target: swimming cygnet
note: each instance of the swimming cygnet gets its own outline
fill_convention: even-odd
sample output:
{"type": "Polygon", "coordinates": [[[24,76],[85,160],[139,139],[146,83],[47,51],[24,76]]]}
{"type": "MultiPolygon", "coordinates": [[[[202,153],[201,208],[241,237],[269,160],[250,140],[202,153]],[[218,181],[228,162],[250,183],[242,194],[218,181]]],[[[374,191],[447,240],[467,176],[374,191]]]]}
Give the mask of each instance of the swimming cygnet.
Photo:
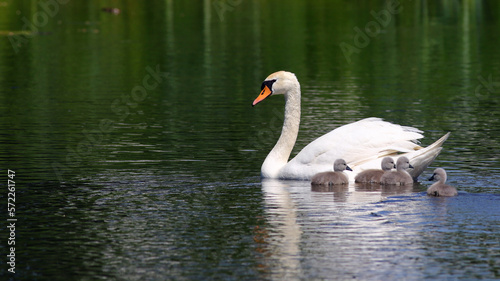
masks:
{"type": "Polygon", "coordinates": [[[382,176],[386,171],[390,171],[394,168],[396,168],[394,161],[391,157],[386,157],[382,159],[381,164],[381,170],[377,169],[372,169],[366,170],[358,174],[355,178],[355,182],[358,183],[380,183],[380,180],[382,176]]]}
{"type": "Polygon", "coordinates": [[[345,160],[341,159],[337,159],[334,163],[334,171],[325,172],[319,173],[313,176],[311,180],[311,185],[326,185],[331,186],[329,185],[349,184],[348,176],[342,171],[347,170],[352,171],[352,169],[346,164],[345,160]]]}
{"type": "Polygon", "coordinates": [[[430,186],[427,191],[427,194],[433,196],[457,196],[458,194],[457,190],[453,187],[449,185],[445,184],[447,177],[446,171],[444,169],[440,168],[436,168],[433,174],[429,180],[438,180],[438,181],[430,186]]]}
{"type": "Polygon", "coordinates": [[[409,168],[414,168],[411,166],[407,157],[401,156],[403,157],[398,158],[396,165],[396,171],[389,171],[384,173],[381,178],[380,181],[381,184],[389,184],[402,185],[413,184],[413,180],[410,174],[405,170],[409,168]]]}

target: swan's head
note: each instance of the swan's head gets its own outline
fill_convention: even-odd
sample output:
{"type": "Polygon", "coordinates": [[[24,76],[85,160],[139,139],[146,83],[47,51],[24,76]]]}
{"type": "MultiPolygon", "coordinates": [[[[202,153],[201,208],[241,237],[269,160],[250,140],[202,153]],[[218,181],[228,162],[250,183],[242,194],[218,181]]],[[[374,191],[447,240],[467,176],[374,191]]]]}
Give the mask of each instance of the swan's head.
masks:
{"type": "Polygon", "coordinates": [[[299,83],[294,73],[289,72],[285,71],[279,71],[274,73],[273,73],[266,78],[262,84],[261,91],[259,95],[252,104],[252,107],[266,98],[274,94],[286,94],[292,89],[300,87],[299,83]]]}
{"type": "Polygon", "coordinates": [[[435,168],[433,175],[427,180],[434,180],[438,181],[443,180],[441,181],[445,182],[447,177],[446,172],[443,168],[435,168]]]}
{"type": "Polygon", "coordinates": [[[399,157],[396,164],[397,170],[405,170],[409,168],[415,168],[409,163],[409,159],[407,157],[403,156],[401,157],[399,157]]]}
{"type": "Polygon", "coordinates": [[[353,170],[349,167],[344,159],[336,159],[334,163],[334,171],[343,172],[341,171],[347,170],[351,171],[353,170]]]}

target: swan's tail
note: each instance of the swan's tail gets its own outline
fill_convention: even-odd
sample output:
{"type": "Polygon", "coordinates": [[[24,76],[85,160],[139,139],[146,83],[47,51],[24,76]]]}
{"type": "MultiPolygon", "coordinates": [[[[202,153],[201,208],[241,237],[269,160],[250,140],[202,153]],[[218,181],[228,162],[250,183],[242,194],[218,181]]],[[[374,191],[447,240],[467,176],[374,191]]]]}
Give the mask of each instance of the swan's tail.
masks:
{"type": "Polygon", "coordinates": [[[432,144],[424,148],[409,153],[403,154],[410,159],[410,164],[415,168],[407,170],[414,179],[416,181],[418,177],[434,160],[439,154],[442,149],[442,144],[446,141],[450,134],[449,132],[432,144]]]}

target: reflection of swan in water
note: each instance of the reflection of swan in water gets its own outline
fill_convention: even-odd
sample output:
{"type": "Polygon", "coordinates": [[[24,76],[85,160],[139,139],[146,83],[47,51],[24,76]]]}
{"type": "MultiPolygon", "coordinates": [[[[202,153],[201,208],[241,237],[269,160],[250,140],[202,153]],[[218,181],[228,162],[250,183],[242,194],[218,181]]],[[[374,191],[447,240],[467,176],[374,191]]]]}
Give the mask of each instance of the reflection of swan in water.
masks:
{"type": "Polygon", "coordinates": [[[268,227],[273,229],[273,235],[269,239],[269,253],[272,255],[268,257],[280,263],[279,266],[273,266],[273,269],[281,272],[273,272],[273,275],[278,274],[282,280],[289,280],[295,276],[300,276],[301,269],[300,262],[300,250],[299,246],[301,239],[302,232],[297,220],[297,207],[290,194],[289,185],[281,181],[269,179],[263,179],[262,184],[267,213],[266,216],[268,227]]]}
{"type": "Polygon", "coordinates": [[[273,94],[283,94],[285,98],[285,114],[283,128],[279,139],[264,161],[261,168],[261,175],[265,178],[276,178],[310,180],[314,174],[330,170],[332,160],[341,158],[345,159],[354,172],[350,173],[350,178],[353,182],[355,174],[367,169],[379,169],[382,157],[391,156],[397,157],[398,152],[409,158],[415,168],[411,172],[412,178],[417,178],[423,171],[435,158],[441,150],[441,146],[447,138],[449,133],[425,149],[413,141],[422,138],[421,131],[415,128],[402,126],[383,121],[378,118],[369,118],[339,127],[315,140],[302,149],[292,160],[287,161],[295,144],[299,129],[301,109],[301,98],[300,85],[295,75],[289,72],[279,71],[268,76],[262,85],[262,90],[259,96],[254,100],[253,105],[255,105],[273,94]]]}
{"type": "Polygon", "coordinates": [[[386,197],[398,195],[403,194],[408,194],[414,192],[419,192],[421,191],[419,182],[414,182],[416,183],[405,185],[381,185],[381,196],[386,197]]]}
{"type": "Polygon", "coordinates": [[[381,198],[402,194],[406,194],[414,192],[421,192],[421,185],[417,182],[414,183],[409,185],[384,185],[369,183],[354,183],[355,190],[354,194],[360,197],[364,195],[365,196],[369,196],[371,193],[373,197],[377,195],[381,198]]]}
{"type": "MultiPolygon", "coordinates": [[[[320,196],[320,198],[313,198],[323,202],[327,201],[329,205],[330,204],[331,204],[333,197],[333,202],[338,202],[336,203],[345,202],[348,200],[348,196],[352,195],[349,191],[348,185],[342,185],[312,185],[310,190],[316,193],[317,193],[316,196],[320,196]],[[325,197],[325,195],[320,195],[322,193],[331,193],[332,197],[329,196],[325,197]]],[[[310,196],[315,197],[315,193],[310,196]]]]}
{"type": "Polygon", "coordinates": [[[382,190],[382,186],[379,184],[367,183],[361,182],[363,183],[356,183],[354,184],[356,192],[379,192],[382,190]]]}
{"type": "MultiPolygon", "coordinates": [[[[262,186],[264,206],[263,220],[266,221],[260,226],[255,228],[257,249],[263,255],[259,255],[259,266],[263,269],[266,279],[293,280],[299,276],[303,276],[303,261],[307,259],[308,253],[301,246],[308,245],[318,251],[323,251],[321,243],[338,244],[340,250],[345,245],[343,239],[333,238],[325,238],[326,233],[336,232],[344,236],[348,241],[353,233],[348,229],[342,232],[342,225],[358,225],[363,224],[365,215],[361,214],[362,218],[360,222],[360,211],[370,206],[376,206],[368,203],[381,202],[381,192],[358,192],[346,185],[334,186],[331,194],[312,192],[310,183],[305,181],[288,181],[272,179],[262,179],[262,186]],[[310,240],[310,235],[315,235],[321,238],[320,240],[310,240]],[[340,191],[337,187],[341,187],[340,191]]],[[[407,191],[412,186],[398,186],[399,188],[393,194],[407,191]]]]}
{"type": "MultiPolygon", "coordinates": [[[[333,193],[325,193],[311,192],[310,183],[305,181],[288,181],[272,179],[262,179],[263,217],[263,223],[256,227],[254,240],[257,245],[259,267],[264,275],[262,279],[295,280],[302,276],[308,265],[303,261],[309,259],[308,254],[309,248],[304,251],[304,245],[318,251],[322,251],[322,244],[339,244],[337,250],[345,246],[345,240],[326,236],[332,233],[342,234],[348,241],[352,236],[352,229],[341,230],[343,225],[358,226],[366,222],[364,211],[381,205],[375,204],[369,204],[378,202],[382,199],[381,192],[370,192],[354,191],[347,185],[333,186],[333,193]],[[311,240],[311,236],[317,236],[316,240],[311,240]]],[[[412,186],[398,186],[394,185],[392,190],[385,195],[393,195],[401,193],[411,192],[412,186]]],[[[389,232],[383,237],[391,237],[389,232]]],[[[380,229],[377,224],[376,231],[380,229]]]]}
{"type": "Polygon", "coordinates": [[[311,191],[318,192],[348,192],[349,190],[348,185],[311,185],[311,191]]]}

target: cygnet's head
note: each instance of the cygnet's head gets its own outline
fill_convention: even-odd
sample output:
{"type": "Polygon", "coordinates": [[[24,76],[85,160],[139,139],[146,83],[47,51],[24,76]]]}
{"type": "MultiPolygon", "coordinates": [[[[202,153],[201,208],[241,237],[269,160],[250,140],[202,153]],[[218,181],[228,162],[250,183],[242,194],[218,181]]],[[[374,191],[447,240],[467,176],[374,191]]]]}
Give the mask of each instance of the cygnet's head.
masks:
{"type": "Polygon", "coordinates": [[[430,181],[434,180],[444,182],[442,183],[446,182],[447,176],[446,171],[442,168],[436,168],[434,171],[433,175],[429,178],[430,181]]]}
{"type": "Polygon", "coordinates": [[[334,171],[343,172],[341,171],[347,170],[351,171],[353,170],[349,167],[344,159],[336,159],[334,163],[334,171]]]}
{"type": "Polygon", "coordinates": [[[398,158],[396,165],[397,170],[405,170],[411,168],[415,168],[409,163],[409,159],[407,157],[403,156],[398,158]]]}
{"type": "Polygon", "coordinates": [[[300,88],[300,85],[294,73],[289,72],[285,71],[279,71],[274,73],[273,73],[266,78],[261,87],[261,91],[259,95],[252,104],[253,107],[258,103],[270,96],[274,94],[285,94],[290,90],[294,88],[300,88]]]}
{"type": "Polygon", "coordinates": [[[389,171],[396,167],[396,166],[393,159],[390,157],[384,157],[381,162],[381,166],[382,170],[387,171],[389,171]]]}

